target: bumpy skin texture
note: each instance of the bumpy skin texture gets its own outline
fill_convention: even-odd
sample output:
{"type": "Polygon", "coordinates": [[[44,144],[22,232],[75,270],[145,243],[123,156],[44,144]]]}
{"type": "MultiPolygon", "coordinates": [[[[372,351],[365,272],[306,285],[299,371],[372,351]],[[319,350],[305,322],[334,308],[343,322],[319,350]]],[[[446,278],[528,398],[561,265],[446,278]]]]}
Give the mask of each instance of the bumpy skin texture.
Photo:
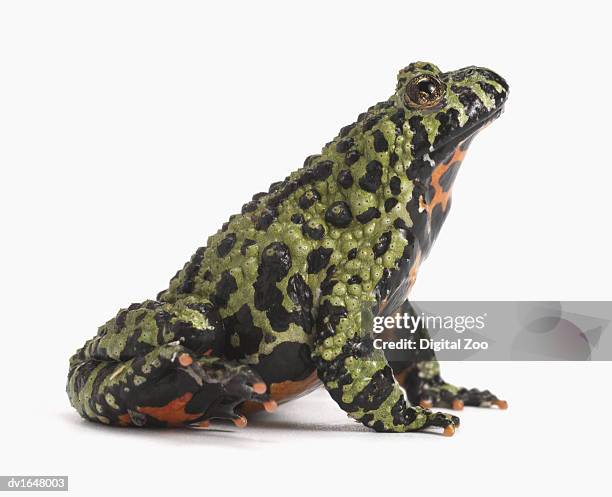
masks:
{"type": "MultiPolygon", "coordinates": [[[[383,353],[373,348],[371,332],[362,327],[362,311],[390,314],[400,309],[447,214],[453,180],[473,135],[500,114],[509,89],[504,80],[490,70],[475,67],[444,73],[431,63],[413,63],[399,72],[395,94],[359,115],[357,122],[342,128],[337,137],[323,148],[321,154],[308,157],[303,167],[271,186],[268,192],[257,194],[194,254],[155,301],[133,304],[99,329],[98,334],[71,358],[67,391],[73,406],[87,419],[110,424],[146,426],[193,424],[202,425],[215,418],[242,420],[241,413],[273,400],[283,402],[310,391],[322,381],[334,400],[353,418],[379,431],[403,432],[435,425],[452,430],[459,418],[408,405],[383,353]],[[419,105],[419,90],[435,97],[435,105],[419,105]],[[437,82],[436,88],[426,86],[431,78],[437,82]]],[[[443,405],[448,399],[431,393],[439,376],[434,357],[399,365],[396,372],[413,400],[443,405]]]]}

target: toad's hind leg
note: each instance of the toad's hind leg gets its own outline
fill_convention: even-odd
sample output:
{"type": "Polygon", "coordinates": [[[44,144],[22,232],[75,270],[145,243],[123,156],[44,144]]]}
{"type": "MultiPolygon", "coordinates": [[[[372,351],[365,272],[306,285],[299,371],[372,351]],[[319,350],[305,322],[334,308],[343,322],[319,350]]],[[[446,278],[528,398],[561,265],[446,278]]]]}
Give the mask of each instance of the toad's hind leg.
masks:
{"type": "Polygon", "coordinates": [[[146,426],[171,426],[189,424],[204,426],[212,419],[231,419],[240,427],[247,421],[234,409],[245,400],[268,403],[267,387],[260,377],[247,366],[218,357],[223,337],[222,329],[214,308],[209,302],[186,300],[172,304],[149,301],[131,306],[100,328],[99,333],[71,358],[67,389],[72,404],[82,416],[89,420],[108,424],[146,426]]]}
{"type": "MultiPolygon", "coordinates": [[[[461,410],[465,406],[487,407],[496,406],[502,409],[507,408],[507,402],[499,399],[488,390],[468,389],[445,382],[440,375],[440,367],[433,350],[429,349],[401,350],[401,356],[387,357],[397,380],[405,390],[411,403],[425,408],[438,407],[443,407],[461,410]]],[[[395,314],[405,314],[416,317],[418,315],[411,303],[406,300],[395,314]]],[[[414,332],[413,340],[430,339],[429,331],[420,324],[414,332]]],[[[397,330],[387,330],[392,336],[397,330]]],[[[391,352],[386,352],[390,356],[391,352]]]]}

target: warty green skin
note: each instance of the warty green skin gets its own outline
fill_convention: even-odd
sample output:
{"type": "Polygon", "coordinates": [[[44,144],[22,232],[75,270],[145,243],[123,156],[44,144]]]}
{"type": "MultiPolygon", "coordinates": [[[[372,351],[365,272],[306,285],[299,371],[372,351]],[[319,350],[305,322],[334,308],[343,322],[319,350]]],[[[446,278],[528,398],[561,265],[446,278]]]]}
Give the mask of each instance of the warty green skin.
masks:
{"type": "MultiPolygon", "coordinates": [[[[493,72],[475,67],[444,74],[433,63],[414,63],[399,72],[396,92],[387,100],[373,106],[352,125],[345,127],[318,155],[307,158],[304,166],[250,201],[201,247],[157,298],[122,310],[72,357],[67,390],[72,404],[85,418],[110,424],[160,425],[191,424],[218,418],[238,418],[243,401],[266,402],[275,385],[302,382],[314,370],[334,399],[351,417],[379,431],[403,432],[421,429],[427,426],[451,427],[458,424],[458,418],[409,405],[383,353],[371,347],[371,331],[362,325],[364,310],[392,313],[405,302],[421,261],[425,258],[449,208],[432,184],[435,167],[458,167],[462,158],[450,163],[467,145],[475,132],[499,114],[507,95],[507,84],[493,72]],[[414,77],[430,73],[444,82],[443,100],[434,108],[418,109],[406,99],[407,85],[414,77]],[[268,386],[267,394],[254,394],[251,387],[262,380],[268,386]],[[232,409],[216,409],[218,399],[225,399],[232,409]]],[[[441,381],[434,356],[414,365],[429,392],[456,388],[441,381]]],[[[310,383],[298,394],[310,390],[316,383],[310,383]]],[[[291,400],[280,395],[278,401],[291,400]]]]}

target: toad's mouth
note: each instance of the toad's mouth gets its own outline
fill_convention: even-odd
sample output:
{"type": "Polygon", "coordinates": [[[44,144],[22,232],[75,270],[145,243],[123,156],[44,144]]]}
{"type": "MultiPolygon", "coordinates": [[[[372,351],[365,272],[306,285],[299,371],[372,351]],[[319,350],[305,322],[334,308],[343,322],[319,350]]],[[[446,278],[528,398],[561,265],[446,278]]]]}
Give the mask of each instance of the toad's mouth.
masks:
{"type": "Polygon", "coordinates": [[[504,110],[504,106],[503,105],[491,111],[492,112],[466,127],[460,128],[447,139],[430,150],[430,153],[441,152],[453,150],[458,146],[464,143],[468,144],[477,133],[488,126],[502,114],[504,110]]]}

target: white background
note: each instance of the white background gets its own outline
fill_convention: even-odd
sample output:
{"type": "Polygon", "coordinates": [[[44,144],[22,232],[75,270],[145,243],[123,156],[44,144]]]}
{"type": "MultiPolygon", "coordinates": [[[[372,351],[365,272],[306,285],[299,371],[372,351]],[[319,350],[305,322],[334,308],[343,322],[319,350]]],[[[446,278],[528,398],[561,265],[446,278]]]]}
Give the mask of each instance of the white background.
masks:
{"type": "Polygon", "coordinates": [[[609,13],[604,3],[585,1],[576,4],[499,2],[268,2],[121,2],[5,1],[0,4],[0,164],[2,356],[0,363],[0,474],[69,474],[74,495],[110,495],[145,489],[168,493],[347,494],[356,489],[370,495],[441,494],[605,493],[603,450],[610,445],[609,364],[444,364],[447,379],[471,386],[491,387],[510,401],[508,412],[464,410],[461,430],[451,439],[427,434],[378,435],[349,422],[322,390],[269,416],[251,420],[248,429],[211,432],[114,430],[82,422],[70,407],[64,389],[68,357],[121,307],[154,296],[213,231],[255,193],[299,166],[360,112],[393,92],[397,70],[415,60],[428,60],[447,70],[473,64],[491,67],[507,79],[512,89],[504,116],[475,140],[456,183],[453,210],[428,261],[422,266],[414,299],[610,299],[610,113],[609,13]]]}

